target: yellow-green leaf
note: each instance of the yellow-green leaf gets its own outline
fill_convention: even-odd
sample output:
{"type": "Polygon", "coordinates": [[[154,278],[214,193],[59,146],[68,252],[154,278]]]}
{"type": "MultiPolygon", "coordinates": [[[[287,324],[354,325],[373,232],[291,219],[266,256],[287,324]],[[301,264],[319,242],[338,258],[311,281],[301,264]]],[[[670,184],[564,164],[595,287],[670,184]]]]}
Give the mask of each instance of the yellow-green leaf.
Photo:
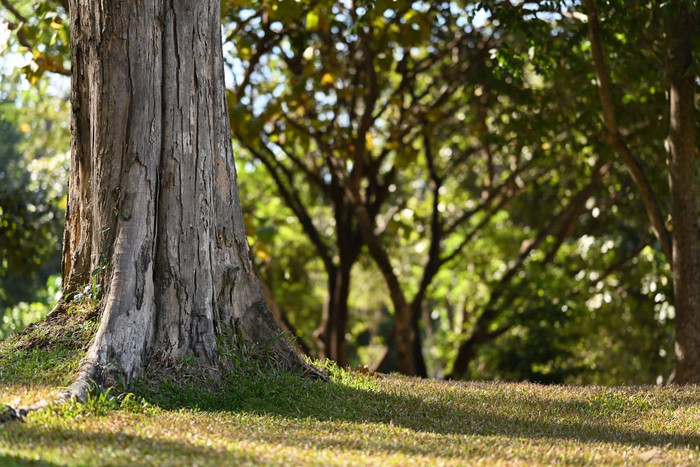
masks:
{"type": "Polygon", "coordinates": [[[314,31],[318,29],[319,25],[319,17],[318,13],[314,11],[311,11],[307,14],[306,19],[306,26],[307,30],[314,31]]]}

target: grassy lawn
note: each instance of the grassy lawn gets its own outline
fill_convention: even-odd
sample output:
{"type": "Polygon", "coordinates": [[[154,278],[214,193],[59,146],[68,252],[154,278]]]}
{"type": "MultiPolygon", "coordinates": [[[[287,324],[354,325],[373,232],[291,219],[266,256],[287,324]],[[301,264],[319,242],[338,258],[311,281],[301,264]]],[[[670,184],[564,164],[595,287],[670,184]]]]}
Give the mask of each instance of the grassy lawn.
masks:
{"type": "MultiPolygon", "coordinates": [[[[73,403],[29,415],[26,422],[0,425],[0,465],[190,465],[292,464],[341,465],[446,465],[482,462],[488,464],[642,464],[649,463],[697,465],[700,461],[700,390],[696,388],[613,388],[544,386],[528,384],[434,382],[395,376],[370,375],[329,367],[331,382],[310,381],[272,370],[257,369],[215,382],[179,376],[179,383],[162,374],[156,386],[142,382],[126,394],[97,394],[84,404],[73,403]]],[[[66,335],[46,337],[46,342],[15,339],[0,344],[0,403],[28,402],[45,396],[51,389],[69,384],[83,350],[70,343],[87,334],[90,325],[75,322],[66,335]]]]}

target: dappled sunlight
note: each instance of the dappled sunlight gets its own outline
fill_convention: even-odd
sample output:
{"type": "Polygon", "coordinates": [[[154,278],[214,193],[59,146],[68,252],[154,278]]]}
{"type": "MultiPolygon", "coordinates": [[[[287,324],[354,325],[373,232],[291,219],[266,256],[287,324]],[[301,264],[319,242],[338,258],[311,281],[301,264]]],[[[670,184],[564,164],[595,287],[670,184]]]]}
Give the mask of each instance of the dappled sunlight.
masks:
{"type": "Polygon", "coordinates": [[[0,405],[5,404],[14,406],[19,405],[29,405],[52,396],[56,390],[61,389],[55,386],[44,384],[18,384],[2,381],[0,384],[0,405]]]}
{"type": "Polygon", "coordinates": [[[315,382],[276,373],[237,378],[238,385],[227,384],[209,392],[192,385],[176,395],[163,388],[159,396],[145,393],[104,411],[94,401],[82,406],[59,407],[31,415],[25,423],[8,425],[2,435],[8,447],[0,452],[29,459],[41,448],[43,461],[82,463],[99,454],[105,463],[236,463],[345,465],[349,464],[446,465],[477,462],[517,464],[562,462],[581,463],[644,462],[653,459],[663,462],[692,463],[700,451],[700,437],[697,433],[700,393],[697,388],[590,388],[492,383],[448,383],[389,376],[377,379],[336,370],[333,382],[315,382]]]}
{"type": "Polygon", "coordinates": [[[81,0],[0,0],[0,465],[575,465],[700,464],[700,189],[698,147],[697,40],[700,15],[699,2],[682,2],[339,0],[240,0],[130,3],[81,0]]]}

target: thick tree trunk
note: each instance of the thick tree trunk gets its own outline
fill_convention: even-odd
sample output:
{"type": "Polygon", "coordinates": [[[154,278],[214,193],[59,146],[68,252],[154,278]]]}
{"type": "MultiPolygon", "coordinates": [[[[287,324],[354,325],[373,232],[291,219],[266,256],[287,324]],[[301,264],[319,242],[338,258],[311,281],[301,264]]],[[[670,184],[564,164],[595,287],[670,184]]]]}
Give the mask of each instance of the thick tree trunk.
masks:
{"type": "Polygon", "coordinates": [[[675,14],[667,23],[668,73],[670,82],[669,99],[670,108],[667,144],[673,227],[673,251],[672,257],[674,296],[674,303],[676,310],[676,382],[681,384],[700,383],[700,228],[698,214],[698,169],[694,154],[695,150],[694,134],[695,124],[694,76],[692,72],[692,40],[694,25],[698,15],[692,16],[685,1],[670,7],[676,9],[675,14]]]}
{"type": "MultiPolygon", "coordinates": [[[[63,270],[67,293],[88,283],[94,273],[102,287],[100,307],[102,320],[80,381],[94,378],[109,385],[117,375],[129,383],[152,357],[175,359],[193,356],[203,368],[218,369],[217,336],[226,327],[239,329],[245,337],[260,343],[270,341],[280,332],[265,302],[249,253],[238,196],[225,94],[220,28],[219,2],[98,2],[71,0],[72,92],[72,156],[63,270]]],[[[285,339],[276,339],[272,345],[280,361],[290,367],[302,365],[298,355],[285,339]]]]}

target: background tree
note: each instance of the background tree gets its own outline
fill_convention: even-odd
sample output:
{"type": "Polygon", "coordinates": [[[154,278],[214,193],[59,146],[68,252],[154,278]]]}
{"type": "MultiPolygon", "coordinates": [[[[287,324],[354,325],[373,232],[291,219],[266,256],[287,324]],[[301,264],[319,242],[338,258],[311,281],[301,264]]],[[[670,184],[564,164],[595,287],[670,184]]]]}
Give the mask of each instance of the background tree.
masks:
{"type": "Polygon", "coordinates": [[[70,55],[68,11],[68,0],[0,0],[6,22],[6,28],[14,33],[8,37],[10,47],[16,46],[21,52],[25,52],[31,56],[30,62],[22,67],[22,71],[31,84],[36,84],[46,72],[70,77],[70,55]]]}
{"type": "MultiPolygon", "coordinates": [[[[350,164],[357,145],[367,145],[346,129],[360,128],[361,112],[345,112],[342,97],[336,99],[337,88],[360,104],[375,80],[378,95],[392,95],[380,109],[387,112],[369,127],[372,154],[378,154],[394,183],[380,215],[368,217],[374,231],[362,238],[374,239],[374,256],[379,259],[395,309],[409,308],[410,326],[406,326],[415,337],[432,331],[417,324],[433,300],[425,295],[432,280],[421,281],[421,275],[431,276],[443,259],[470,259],[470,246],[499,258],[516,257],[502,274],[508,263],[476,261],[482,268],[468,293],[472,298],[458,301],[472,309],[453,331],[467,341],[459,345],[459,364],[452,376],[463,375],[476,350],[509,332],[540,322],[542,316],[551,321],[562,314],[559,295],[543,308],[541,294],[546,290],[565,291],[564,279],[580,272],[576,270],[541,279],[542,265],[570,261],[571,246],[565,248],[566,257],[556,256],[567,239],[591,233],[591,228],[574,230],[581,216],[595,208],[594,197],[602,187],[600,174],[609,174],[609,165],[595,162],[586,133],[572,131],[572,125],[583,123],[582,115],[594,126],[594,115],[587,103],[568,116],[566,107],[575,97],[552,83],[585,81],[585,60],[580,58],[573,67],[563,59],[565,41],[560,41],[555,51],[562,59],[561,74],[552,76],[552,65],[538,54],[534,70],[530,63],[533,45],[525,39],[530,34],[545,36],[561,25],[544,20],[507,32],[492,21],[475,33],[469,21],[472,9],[457,13],[427,7],[423,12],[406,4],[387,11],[388,5],[378,4],[367,17],[365,35],[351,35],[351,14],[338,6],[328,12],[321,6],[290,5],[277,12],[252,3],[243,5],[242,24],[235,23],[229,38],[239,41],[231,66],[246,71],[233,94],[235,112],[247,107],[246,124],[234,129],[249,150],[280,174],[275,180],[295,208],[313,213],[301,217],[322,223],[328,206],[347,210],[351,207],[303,190],[307,179],[321,187],[334,183],[331,174],[345,167],[347,171],[334,179],[341,189],[353,172],[369,178],[360,187],[381,186],[384,180],[361,170],[362,164],[350,164]],[[474,74],[458,74],[471,63],[465,55],[456,66],[450,62],[460,51],[459,33],[476,44],[479,33],[489,39],[491,45],[474,74]],[[512,183],[506,196],[493,185],[508,179],[512,167],[533,158],[514,189],[523,197],[513,210],[503,208],[514,193],[512,183]],[[430,248],[431,218],[449,223],[449,217],[465,221],[461,228],[450,228],[451,240],[435,236],[437,248],[430,248]],[[376,59],[374,78],[360,72],[367,68],[360,44],[365,37],[376,59]],[[392,37],[392,24],[414,25],[414,33],[392,37]],[[398,144],[392,142],[391,135],[401,134],[402,125],[416,130],[398,144]],[[425,110],[434,96],[442,96],[431,117],[425,110]],[[341,148],[331,156],[317,157],[323,146],[341,148]],[[454,84],[448,92],[430,94],[443,82],[454,84]],[[473,287],[482,287],[490,301],[481,302],[473,287]],[[387,53],[401,48],[403,41],[410,47],[411,54],[387,53]],[[577,156],[582,172],[569,170],[577,156]],[[533,298],[522,292],[535,282],[533,298]],[[335,77],[360,76],[347,84],[335,77]],[[317,18],[335,18],[334,13],[346,21],[321,21],[317,18]],[[519,301],[518,312],[503,313],[513,308],[513,300],[519,301]],[[462,255],[448,253],[455,246],[462,255]],[[431,196],[437,187],[443,196],[431,196]],[[527,265],[542,253],[531,269],[527,265]],[[419,298],[409,304],[410,293],[419,298]],[[522,51],[512,44],[526,44],[522,51]],[[410,100],[420,94],[422,102],[410,100]],[[424,254],[408,253],[415,248],[424,254]]],[[[632,235],[629,253],[638,254],[646,243],[632,235]]],[[[356,214],[350,213],[346,226],[337,230],[351,232],[356,214]]],[[[602,199],[601,206],[620,203],[618,191],[611,200],[602,199]]],[[[443,349],[447,367],[456,353],[443,349]]],[[[631,258],[622,253],[616,261],[627,266],[631,258]]],[[[539,357],[557,359],[553,347],[539,357]]],[[[568,25],[560,37],[568,41],[572,31],[568,25]]],[[[448,265],[451,276],[460,268],[456,262],[448,265]]],[[[548,366],[546,361],[526,365],[548,366]]],[[[599,295],[593,288],[584,294],[599,295]]]]}
{"type": "MultiPolygon", "coordinates": [[[[418,11],[407,4],[377,5],[371,19],[360,20],[355,9],[333,4],[317,4],[309,8],[289,5],[279,12],[265,4],[255,13],[248,4],[241,10],[232,10],[232,17],[246,19],[234,24],[230,36],[241,44],[235,48],[234,65],[246,68],[243,79],[232,96],[232,113],[245,114],[242,124],[234,124],[234,131],[249,151],[269,170],[288,206],[292,208],[323,261],[329,278],[328,297],[318,337],[322,354],[346,362],[344,344],[351,269],[364,243],[382,271],[392,301],[400,368],[407,373],[425,374],[419,341],[415,340],[423,297],[439,266],[439,243],[469,218],[468,213],[455,213],[451,222],[439,218],[437,195],[428,203],[427,212],[415,221],[426,233],[439,222],[447,224],[445,232],[434,232],[423,272],[415,279],[419,284],[413,299],[409,301],[379,234],[384,229],[396,230],[397,211],[414,214],[413,205],[426,204],[426,197],[442,189],[444,174],[438,173],[460,165],[476,149],[464,145],[461,155],[437,168],[427,135],[444,115],[465,110],[464,83],[460,81],[463,73],[476,73],[484,59],[489,38],[478,31],[467,31],[455,25],[461,16],[450,12],[449,8],[426,6],[418,11]],[[313,223],[323,206],[332,206],[334,236],[324,238],[323,230],[313,223]],[[312,197],[303,199],[302,181],[313,183],[312,197]],[[428,163],[422,171],[410,171],[410,163],[428,163]],[[416,202],[407,201],[417,185],[421,187],[416,202]],[[455,84],[441,87],[443,77],[447,77],[455,84]]],[[[444,151],[440,157],[449,159],[444,151]]]]}
{"type": "MultiPolygon", "coordinates": [[[[666,227],[664,217],[664,208],[658,200],[655,190],[637,155],[633,152],[618,123],[613,86],[613,78],[607,66],[601,22],[595,4],[590,0],[585,0],[584,4],[587,12],[592,55],[595,68],[601,105],[603,112],[603,134],[630,174],[639,191],[652,227],[663,252],[673,269],[674,304],[678,315],[676,323],[676,354],[677,380],[682,383],[700,383],[700,286],[697,280],[700,269],[700,230],[698,224],[698,176],[697,151],[694,140],[695,126],[695,82],[696,70],[693,66],[692,48],[693,36],[697,35],[699,14],[692,2],[681,2],[677,5],[668,4],[655,9],[664,19],[665,24],[656,21],[660,38],[665,27],[666,38],[655,41],[656,62],[667,72],[668,88],[668,135],[666,139],[666,149],[668,153],[668,182],[670,194],[670,212],[666,213],[671,225],[666,227]],[[660,57],[666,48],[666,60],[660,57]]],[[[630,22],[651,21],[654,8],[638,7],[624,13],[630,22]]]]}
{"type": "MultiPolygon", "coordinates": [[[[349,363],[384,364],[384,369],[399,369],[398,343],[404,371],[440,376],[582,383],[647,383],[665,379],[671,368],[672,327],[675,322],[671,275],[661,238],[651,230],[644,192],[600,130],[600,98],[584,6],[559,2],[515,3],[502,1],[444,5],[398,2],[348,6],[323,2],[222,2],[233,85],[229,97],[232,124],[243,158],[242,200],[256,265],[265,280],[264,292],[284,329],[300,332],[305,349],[349,363]],[[352,256],[338,254],[350,238],[357,242],[352,256]]],[[[673,11],[646,5],[600,3],[600,37],[607,57],[617,128],[656,197],[664,229],[668,229],[671,201],[667,167],[660,155],[666,137],[667,35],[661,13],[673,11]]],[[[52,10],[63,18],[64,10],[48,1],[14,2],[17,11],[42,39],[28,49],[20,43],[16,16],[7,8],[3,13],[15,23],[10,40],[12,50],[50,51],[52,31],[68,22],[47,19],[52,10]]],[[[27,58],[39,67],[34,51],[27,58]]]]}
{"type": "Polygon", "coordinates": [[[670,5],[666,21],[669,92],[669,130],[666,142],[668,157],[673,229],[673,241],[674,301],[678,315],[676,330],[676,377],[679,383],[700,383],[700,280],[700,219],[699,215],[700,193],[700,152],[695,144],[696,124],[695,90],[698,68],[693,64],[693,41],[700,31],[700,10],[693,8],[686,1],[676,5],[670,5]]]}

